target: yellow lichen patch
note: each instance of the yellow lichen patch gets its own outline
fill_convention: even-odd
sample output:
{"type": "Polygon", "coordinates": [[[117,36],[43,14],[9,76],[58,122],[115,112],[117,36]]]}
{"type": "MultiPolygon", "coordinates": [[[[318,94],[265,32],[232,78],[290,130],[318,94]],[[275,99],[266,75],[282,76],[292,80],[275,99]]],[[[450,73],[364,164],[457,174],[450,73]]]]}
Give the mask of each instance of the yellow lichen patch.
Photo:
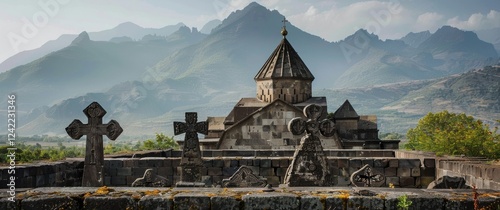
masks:
{"type": "Polygon", "coordinates": [[[492,193],[481,193],[480,192],[479,197],[500,197],[500,192],[496,192],[492,193]]]}
{"type": "Polygon", "coordinates": [[[144,192],[144,195],[160,195],[161,191],[160,193],[160,190],[156,189],[151,191],[148,190],[144,192]]]}
{"type": "Polygon", "coordinates": [[[212,193],[205,193],[207,196],[212,197],[216,196],[216,194],[212,193]]]}
{"type": "MultiPolygon", "coordinates": [[[[320,198],[320,200],[326,200],[327,197],[331,195],[329,194],[317,192],[315,191],[316,192],[312,192],[311,195],[315,196],[320,198]]],[[[296,193],[300,198],[302,195],[302,193],[296,193]]]]}
{"type": "Polygon", "coordinates": [[[244,195],[241,194],[237,194],[233,195],[233,198],[235,198],[235,200],[240,201],[242,200],[242,196],[244,195]]]}
{"type": "Polygon", "coordinates": [[[385,200],[388,193],[379,193],[381,194],[377,194],[376,196],[383,200],[385,200]]]}
{"type": "Polygon", "coordinates": [[[230,196],[234,198],[239,201],[243,200],[242,199],[243,194],[245,194],[245,192],[235,192],[227,188],[223,188],[222,192],[221,190],[219,194],[219,195],[224,196],[230,196]]]}
{"type": "Polygon", "coordinates": [[[99,188],[98,188],[96,192],[94,193],[97,195],[105,195],[109,193],[110,192],[114,192],[115,190],[111,188],[106,187],[108,186],[103,186],[99,188]]]}
{"type": "Polygon", "coordinates": [[[85,198],[90,197],[92,194],[90,192],[86,192],[83,196],[85,198]]]}
{"type": "Polygon", "coordinates": [[[394,189],[395,187],[396,186],[392,183],[389,183],[388,187],[394,189]]]}
{"type": "Polygon", "coordinates": [[[141,199],[142,198],[141,194],[137,193],[133,193],[135,194],[132,194],[131,198],[132,196],[132,200],[133,199],[137,201],[141,199]]]}
{"type": "Polygon", "coordinates": [[[168,199],[173,199],[175,195],[176,195],[180,193],[188,193],[192,192],[188,190],[185,190],[181,191],[174,191],[170,194],[170,198],[168,199]]]}
{"type": "Polygon", "coordinates": [[[350,195],[348,191],[340,191],[340,195],[339,193],[338,197],[343,200],[347,200],[348,199],[350,195]]]}

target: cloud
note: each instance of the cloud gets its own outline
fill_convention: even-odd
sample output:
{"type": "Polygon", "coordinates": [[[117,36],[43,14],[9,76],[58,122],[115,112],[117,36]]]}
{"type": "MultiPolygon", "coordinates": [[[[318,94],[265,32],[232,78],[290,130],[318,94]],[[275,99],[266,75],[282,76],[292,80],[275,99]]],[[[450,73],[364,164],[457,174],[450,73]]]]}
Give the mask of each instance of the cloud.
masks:
{"type": "Polygon", "coordinates": [[[252,2],[252,0],[214,0],[212,4],[215,11],[217,15],[217,19],[223,20],[233,12],[237,10],[240,10],[252,2]]]}
{"type": "Polygon", "coordinates": [[[416,22],[414,26],[414,30],[418,32],[427,30],[434,31],[441,27],[443,25],[444,21],[443,22],[444,17],[443,15],[433,12],[428,12],[418,16],[416,22]]]}
{"type": "Polygon", "coordinates": [[[319,36],[331,41],[338,41],[352,34],[357,30],[361,28],[367,29],[370,32],[380,35],[385,38],[398,38],[403,35],[394,33],[394,31],[400,31],[401,27],[408,27],[407,21],[409,21],[404,8],[400,3],[396,2],[366,1],[339,6],[332,1],[329,5],[322,4],[321,8],[308,5],[304,7],[308,9],[287,17],[294,25],[308,32],[319,36]]]}
{"type": "Polygon", "coordinates": [[[500,27],[500,12],[491,9],[489,13],[485,15],[481,13],[475,13],[470,16],[467,20],[461,20],[457,17],[452,18],[447,21],[447,24],[461,29],[468,30],[476,30],[489,29],[493,28],[500,27]]]}
{"type": "Polygon", "coordinates": [[[311,16],[315,15],[317,11],[315,7],[311,5],[307,11],[306,11],[304,15],[307,16],[311,16]]]}

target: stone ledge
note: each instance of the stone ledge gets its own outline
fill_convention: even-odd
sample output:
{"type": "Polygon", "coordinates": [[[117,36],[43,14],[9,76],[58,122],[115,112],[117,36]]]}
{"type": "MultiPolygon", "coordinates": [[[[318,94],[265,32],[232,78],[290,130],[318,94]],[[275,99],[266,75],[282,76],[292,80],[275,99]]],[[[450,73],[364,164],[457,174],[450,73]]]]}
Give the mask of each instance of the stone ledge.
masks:
{"type": "MultiPolygon", "coordinates": [[[[263,188],[132,188],[128,187],[102,188],[77,187],[66,187],[64,188],[39,188],[27,190],[17,192],[16,202],[9,202],[7,192],[0,192],[0,209],[37,209],[43,207],[57,207],[64,204],[65,209],[149,209],[153,207],[162,207],[162,209],[187,209],[191,208],[202,209],[307,209],[377,209],[395,209],[399,196],[406,195],[413,203],[410,209],[472,209],[474,203],[472,190],[443,190],[388,188],[358,188],[336,187],[276,187],[274,192],[262,192],[263,188]]],[[[500,191],[488,190],[479,190],[479,208],[497,208],[500,203],[500,191]]]]}

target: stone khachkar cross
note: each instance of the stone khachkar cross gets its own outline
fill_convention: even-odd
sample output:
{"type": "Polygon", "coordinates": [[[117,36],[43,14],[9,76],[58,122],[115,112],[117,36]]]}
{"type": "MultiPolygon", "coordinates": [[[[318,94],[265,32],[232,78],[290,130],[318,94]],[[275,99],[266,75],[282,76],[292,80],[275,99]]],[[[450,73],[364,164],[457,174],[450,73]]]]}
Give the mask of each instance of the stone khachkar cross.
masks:
{"type": "Polygon", "coordinates": [[[131,186],[134,187],[167,187],[169,186],[168,182],[169,182],[167,178],[157,175],[153,172],[153,169],[147,169],[144,174],[142,178],[138,178],[133,182],[131,186]]]}
{"type": "Polygon", "coordinates": [[[351,185],[352,183],[355,187],[359,187],[357,183],[364,183],[364,187],[369,187],[373,186],[378,187],[382,186],[384,183],[385,177],[381,174],[374,174],[371,169],[370,165],[367,164],[355,172],[354,171],[350,177],[351,185]]]}
{"type": "Polygon", "coordinates": [[[88,124],[83,124],[80,120],[76,119],[65,129],[69,136],[74,139],[79,140],[83,135],[87,135],[86,145],[86,149],[82,182],[82,187],[98,187],[103,186],[103,165],[104,161],[103,144],[103,139],[102,135],[106,135],[109,139],[114,140],[124,131],[116,120],[112,120],[107,124],[102,124],[102,119],[106,112],[100,104],[96,102],[93,102],[88,106],[83,111],[88,118],[88,124]]]}
{"type": "Polygon", "coordinates": [[[176,184],[182,186],[184,183],[186,186],[191,185],[194,183],[200,183],[202,179],[201,174],[201,170],[203,166],[203,161],[202,161],[198,135],[197,133],[208,135],[208,123],[204,121],[202,122],[197,122],[197,112],[185,112],[185,122],[174,122],[174,134],[177,135],[185,133],[185,137],[181,159],[180,165],[181,171],[180,183],[176,184]]]}
{"type": "Polygon", "coordinates": [[[332,137],[335,133],[335,127],[333,122],[327,119],[320,121],[318,121],[322,113],[322,107],[315,104],[310,104],[305,107],[303,111],[305,116],[309,119],[306,120],[299,117],[294,118],[289,122],[288,127],[289,131],[294,135],[298,135],[306,133],[301,139],[300,145],[296,149],[292,160],[285,176],[284,183],[289,186],[330,186],[334,184],[333,177],[329,172],[327,162],[319,136],[321,134],[326,137],[332,137]]]}
{"type": "Polygon", "coordinates": [[[225,187],[264,187],[267,185],[267,181],[265,178],[261,178],[255,175],[251,169],[245,166],[240,166],[240,167],[230,178],[222,180],[222,186],[225,187]]]}

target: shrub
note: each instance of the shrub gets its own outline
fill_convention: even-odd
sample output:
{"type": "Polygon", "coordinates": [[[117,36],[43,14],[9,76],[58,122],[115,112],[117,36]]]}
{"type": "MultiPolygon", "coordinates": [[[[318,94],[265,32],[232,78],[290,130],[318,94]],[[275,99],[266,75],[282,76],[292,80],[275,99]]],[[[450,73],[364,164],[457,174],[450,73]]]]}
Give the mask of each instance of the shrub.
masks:
{"type": "Polygon", "coordinates": [[[465,155],[471,157],[484,157],[492,159],[500,159],[500,137],[497,133],[497,127],[492,132],[488,125],[484,124],[481,120],[477,120],[470,116],[463,114],[450,113],[446,110],[438,113],[429,113],[420,119],[416,127],[408,130],[407,135],[408,143],[403,146],[407,149],[427,151],[435,152],[438,155],[465,155]]]}

